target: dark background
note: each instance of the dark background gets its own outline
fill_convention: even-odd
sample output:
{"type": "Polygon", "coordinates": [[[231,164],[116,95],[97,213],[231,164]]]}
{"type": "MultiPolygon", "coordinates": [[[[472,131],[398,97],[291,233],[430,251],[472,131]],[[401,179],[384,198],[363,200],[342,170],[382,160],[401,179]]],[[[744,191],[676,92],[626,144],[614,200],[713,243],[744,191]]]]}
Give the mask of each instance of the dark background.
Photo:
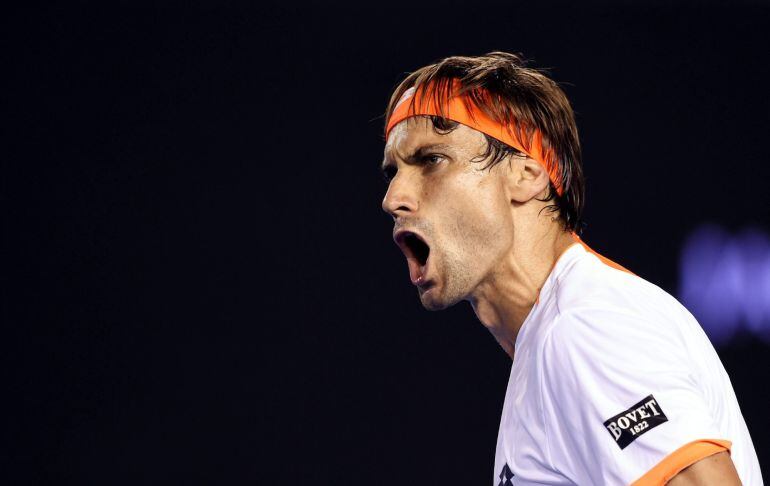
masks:
{"type": "MultiPolygon", "coordinates": [[[[497,429],[511,362],[465,303],[435,314],[422,309],[400,252],[390,239],[392,221],[379,207],[386,188],[378,170],[383,146],[381,116],[393,87],[407,72],[445,56],[502,50],[521,52],[562,84],[577,113],[588,180],[585,241],[598,251],[674,294],[679,253],[688,232],[708,221],[734,232],[751,225],[770,230],[768,53],[770,9],[754,2],[732,5],[613,3],[586,5],[478,1],[415,6],[408,2],[352,7],[325,4],[257,7],[200,3],[159,8],[72,3],[5,12],[2,31],[5,132],[2,185],[5,270],[3,276],[5,447],[0,468],[21,484],[487,484],[491,478],[497,429]]],[[[766,475],[770,464],[769,345],[740,335],[718,351],[729,372],[766,475]]]]}

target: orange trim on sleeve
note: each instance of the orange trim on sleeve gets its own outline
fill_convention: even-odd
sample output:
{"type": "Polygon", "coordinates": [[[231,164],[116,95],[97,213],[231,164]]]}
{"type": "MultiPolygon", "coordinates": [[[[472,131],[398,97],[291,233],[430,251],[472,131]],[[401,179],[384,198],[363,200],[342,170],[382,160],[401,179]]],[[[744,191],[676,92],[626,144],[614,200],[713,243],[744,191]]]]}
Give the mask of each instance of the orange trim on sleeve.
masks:
{"type": "Polygon", "coordinates": [[[726,440],[708,439],[701,439],[686,444],[667,456],[655,466],[632,484],[632,486],[659,486],[664,485],[682,470],[702,459],[725,450],[730,451],[732,443],[726,440]]]}

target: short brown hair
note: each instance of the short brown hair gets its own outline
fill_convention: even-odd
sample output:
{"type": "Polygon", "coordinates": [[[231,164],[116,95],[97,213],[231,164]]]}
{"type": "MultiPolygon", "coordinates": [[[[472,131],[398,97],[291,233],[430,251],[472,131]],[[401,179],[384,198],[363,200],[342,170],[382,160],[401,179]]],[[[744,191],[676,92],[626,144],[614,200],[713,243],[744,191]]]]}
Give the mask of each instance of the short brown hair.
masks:
{"type": "MultiPolygon", "coordinates": [[[[529,135],[535,130],[542,132],[544,149],[549,146],[554,152],[563,193],[558,195],[552,181],[545,201],[555,200],[553,204],[546,207],[551,211],[558,211],[566,230],[581,233],[584,225],[582,218],[585,182],[582,168],[580,144],[572,108],[565,94],[555,81],[546,76],[545,71],[527,67],[527,61],[519,55],[496,51],[480,56],[452,56],[414,71],[400,83],[391,96],[385,116],[387,122],[405,91],[412,87],[426,86],[438,102],[447,86],[456,79],[460,84],[460,94],[468,93],[476,105],[494,120],[504,125],[509,125],[515,122],[527,128],[529,135]]],[[[484,169],[491,167],[511,154],[525,155],[513,147],[486,134],[487,149],[481,156],[483,160],[490,160],[484,169]]],[[[457,123],[438,116],[429,116],[433,121],[434,129],[441,133],[447,133],[456,128],[457,123]]]]}

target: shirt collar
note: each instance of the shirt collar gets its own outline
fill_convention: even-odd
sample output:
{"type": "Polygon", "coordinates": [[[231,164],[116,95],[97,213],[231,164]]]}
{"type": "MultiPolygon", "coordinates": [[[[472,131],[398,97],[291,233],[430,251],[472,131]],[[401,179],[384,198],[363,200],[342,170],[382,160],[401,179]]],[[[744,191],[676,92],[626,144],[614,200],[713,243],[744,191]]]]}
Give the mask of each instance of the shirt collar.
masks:
{"type": "Polygon", "coordinates": [[[555,262],[549,274],[540,290],[538,295],[537,304],[550,293],[551,288],[565,270],[569,267],[571,262],[581,255],[587,252],[580,241],[576,241],[563,250],[562,252],[555,262]]]}

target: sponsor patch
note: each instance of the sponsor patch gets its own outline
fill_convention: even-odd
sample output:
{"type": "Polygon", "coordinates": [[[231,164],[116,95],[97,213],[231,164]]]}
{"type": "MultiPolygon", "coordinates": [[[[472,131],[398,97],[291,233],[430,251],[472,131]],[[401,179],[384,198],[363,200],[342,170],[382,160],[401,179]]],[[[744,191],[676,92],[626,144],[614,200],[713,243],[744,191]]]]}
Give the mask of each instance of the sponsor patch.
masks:
{"type": "Polygon", "coordinates": [[[628,409],[605,421],[604,425],[621,450],[625,448],[637,438],[657,426],[669,420],[668,419],[652,394],[632,406],[628,409]]]}

